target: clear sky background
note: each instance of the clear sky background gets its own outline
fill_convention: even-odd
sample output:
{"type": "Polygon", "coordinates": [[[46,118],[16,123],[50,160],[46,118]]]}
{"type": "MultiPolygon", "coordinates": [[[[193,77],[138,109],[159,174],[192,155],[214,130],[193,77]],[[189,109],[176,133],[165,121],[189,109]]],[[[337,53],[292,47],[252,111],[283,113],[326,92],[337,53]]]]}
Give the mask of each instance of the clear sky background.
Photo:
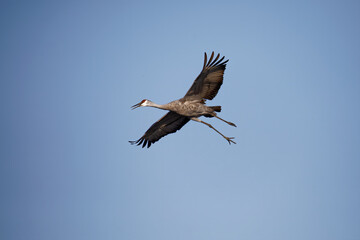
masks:
{"type": "Polygon", "coordinates": [[[1,114],[0,189],[0,238],[8,240],[118,239],[141,240],[197,239],[256,240],[320,239],[356,240],[360,238],[360,1],[306,1],[12,1],[1,1],[0,6],[0,94],[1,114]],[[146,98],[158,103],[165,103],[182,97],[201,70],[204,52],[218,51],[229,59],[222,88],[210,105],[223,105],[221,117],[238,125],[236,129],[216,119],[204,119],[226,135],[234,137],[237,144],[231,146],[218,134],[201,123],[190,122],[175,134],[168,135],[148,149],[132,146],[127,141],[137,139],[166,112],[158,109],[142,108],[131,111],[130,106],[146,98]]]}

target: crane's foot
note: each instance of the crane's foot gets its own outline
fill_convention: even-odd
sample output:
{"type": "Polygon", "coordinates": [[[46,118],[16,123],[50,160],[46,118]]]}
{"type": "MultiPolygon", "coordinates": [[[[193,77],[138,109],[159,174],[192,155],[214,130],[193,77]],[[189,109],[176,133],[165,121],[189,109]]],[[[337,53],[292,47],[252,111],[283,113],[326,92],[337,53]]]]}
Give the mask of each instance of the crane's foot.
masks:
{"type": "Polygon", "coordinates": [[[235,138],[233,137],[224,137],[229,143],[230,146],[232,144],[230,143],[236,144],[236,142],[235,142],[232,140],[230,140],[235,138]]]}
{"type": "Polygon", "coordinates": [[[231,122],[227,122],[228,124],[232,126],[237,127],[234,123],[231,122]]]}
{"type": "Polygon", "coordinates": [[[213,116],[217,118],[222,121],[223,121],[228,124],[235,127],[237,126],[233,123],[225,120],[219,117],[215,114],[213,116]]]}

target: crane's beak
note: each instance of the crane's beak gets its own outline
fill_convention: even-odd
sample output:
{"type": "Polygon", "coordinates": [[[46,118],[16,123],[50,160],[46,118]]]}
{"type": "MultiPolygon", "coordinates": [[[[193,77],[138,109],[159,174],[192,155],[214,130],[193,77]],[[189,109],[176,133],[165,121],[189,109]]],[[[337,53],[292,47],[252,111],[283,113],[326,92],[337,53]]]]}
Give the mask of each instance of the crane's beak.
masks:
{"type": "Polygon", "coordinates": [[[141,102],[139,103],[138,103],[132,106],[131,109],[133,110],[141,106],[141,102]]]}

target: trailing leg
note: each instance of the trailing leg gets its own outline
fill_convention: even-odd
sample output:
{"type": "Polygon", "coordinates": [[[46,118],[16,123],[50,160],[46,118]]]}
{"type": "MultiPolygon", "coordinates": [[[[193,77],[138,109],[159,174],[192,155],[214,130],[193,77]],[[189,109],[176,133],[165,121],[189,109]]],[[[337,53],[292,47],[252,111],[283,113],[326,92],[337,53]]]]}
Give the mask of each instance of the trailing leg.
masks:
{"type": "Polygon", "coordinates": [[[233,123],[225,120],[219,117],[218,117],[216,113],[212,113],[212,117],[213,116],[217,118],[222,121],[223,121],[228,124],[235,127],[237,126],[233,123]]]}
{"type": "Polygon", "coordinates": [[[194,117],[190,119],[201,123],[202,123],[206,125],[214,130],[227,140],[229,143],[229,144],[233,143],[235,144],[237,143],[232,140],[233,139],[235,138],[233,137],[227,137],[225,136],[211,125],[211,124],[205,122],[197,118],[194,117]]]}

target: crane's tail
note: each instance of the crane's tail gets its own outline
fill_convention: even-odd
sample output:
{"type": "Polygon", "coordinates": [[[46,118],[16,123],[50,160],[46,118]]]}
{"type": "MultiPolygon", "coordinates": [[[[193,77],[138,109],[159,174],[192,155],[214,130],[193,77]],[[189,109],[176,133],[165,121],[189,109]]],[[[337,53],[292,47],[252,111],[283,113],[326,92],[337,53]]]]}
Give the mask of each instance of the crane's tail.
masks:
{"type": "Polygon", "coordinates": [[[221,112],[221,106],[210,106],[210,108],[216,112],[221,112]]]}

